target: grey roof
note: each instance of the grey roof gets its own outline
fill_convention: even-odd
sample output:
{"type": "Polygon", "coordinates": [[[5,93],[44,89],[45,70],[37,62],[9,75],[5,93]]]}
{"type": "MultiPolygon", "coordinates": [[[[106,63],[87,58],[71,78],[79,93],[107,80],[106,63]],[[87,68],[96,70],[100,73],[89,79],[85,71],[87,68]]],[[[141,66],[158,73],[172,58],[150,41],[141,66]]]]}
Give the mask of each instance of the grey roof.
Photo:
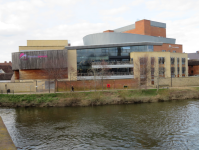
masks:
{"type": "Polygon", "coordinates": [[[199,53],[188,53],[188,56],[189,60],[194,59],[196,60],[197,58],[199,61],[199,53]]]}
{"type": "Polygon", "coordinates": [[[162,28],[166,28],[166,23],[163,23],[154,21],[150,21],[150,25],[153,26],[162,28]]]}
{"type": "Polygon", "coordinates": [[[199,60],[188,60],[188,66],[195,66],[199,65],[199,60]]]}
{"type": "Polygon", "coordinates": [[[124,32],[130,30],[135,29],[135,24],[130,24],[132,25],[125,26],[114,30],[114,32],[124,32]]]}
{"type": "MultiPolygon", "coordinates": [[[[128,25],[120,28],[114,29],[114,32],[123,32],[128,31],[134,29],[135,29],[135,24],[130,24],[132,25],[128,25]]],[[[154,21],[150,21],[150,25],[155,27],[166,28],[166,23],[163,23],[154,21]]]]}
{"type": "Polygon", "coordinates": [[[112,44],[108,44],[98,45],[94,45],[78,46],[66,46],[65,49],[70,50],[81,49],[85,49],[100,48],[115,47],[123,47],[128,46],[143,45],[161,45],[164,43],[160,42],[131,42],[133,43],[128,43],[112,44]]]}
{"type": "Polygon", "coordinates": [[[138,42],[136,43],[145,42],[159,42],[171,44],[175,44],[175,42],[176,40],[172,38],[168,38],[145,35],[135,34],[128,33],[112,32],[106,32],[104,33],[98,33],[87,35],[84,37],[83,38],[84,45],[99,45],[110,44],[129,43],[138,42]]]}

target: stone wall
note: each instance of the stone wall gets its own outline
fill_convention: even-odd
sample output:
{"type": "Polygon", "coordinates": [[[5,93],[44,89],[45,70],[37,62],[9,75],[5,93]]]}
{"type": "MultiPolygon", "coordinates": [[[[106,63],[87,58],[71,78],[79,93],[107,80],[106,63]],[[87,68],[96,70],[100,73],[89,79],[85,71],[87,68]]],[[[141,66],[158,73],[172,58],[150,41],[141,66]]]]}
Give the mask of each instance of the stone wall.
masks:
{"type": "MultiPolygon", "coordinates": [[[[167,85],[171,86],[171,81],[172,83],[172,87],[176,87],[191,86],[199,86],[199,77],[180,77],[178,78],[171,78],[173,79],[169,78],[159,78],[159,83],[160,87],[162,85],[167,85]]],[[[158,80],[156,77],[154,80],[154,86],[157,86],[158,82],[158,80]]]]}

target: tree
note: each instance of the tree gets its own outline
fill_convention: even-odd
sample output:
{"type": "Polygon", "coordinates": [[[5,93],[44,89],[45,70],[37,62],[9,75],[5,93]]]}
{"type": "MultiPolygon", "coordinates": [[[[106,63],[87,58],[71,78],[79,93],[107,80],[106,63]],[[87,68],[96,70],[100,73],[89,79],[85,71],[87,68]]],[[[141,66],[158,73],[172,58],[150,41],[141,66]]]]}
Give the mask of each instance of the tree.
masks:
{"type": "Polygon", "coordinates": [[[43,69],[44,67],[44,72],[47,77],[49,81],[49,94],[50,92],[50,80],[54,80],[54,92],[58,91],[57,90],[57,83],[58,79],[61,79],[68,78],[68,74],[67,61],[66,59],[57,59],[55,60],[47,60],[46,63],[45,62],[43,69]]]}
{"type": "Polygon", "coordinates": [[[150,85],[151,79],[151,74],[152,68],[150,67],[152,67],[151,63],[152,63],[150,60],[148,55],[144,55],[143,57],[136,58],[138,59],[134,61],[134,72],[135,70],[134,74],[136,78],[137,77],[139,81],[139,87],[144,86],[146,90],[147,88],[147,86],[150,85]]]}
{"type": "Polygon", "coordinates": [[[103,90],[104,79],[107,79],[110,74],[109,70],[111,69],[108,67],[108,63],[106,61],[102,60],[103,61],[97,62],[92,63],[92,66],[94,63],[95,67],[93,66],[92,67],[89,71],[89,74],[92,75],[93,75],[93,79],[95,84],[95,91],[96,89],[97,82],[98,80],[101,81],[102,89],[103,90]]]}

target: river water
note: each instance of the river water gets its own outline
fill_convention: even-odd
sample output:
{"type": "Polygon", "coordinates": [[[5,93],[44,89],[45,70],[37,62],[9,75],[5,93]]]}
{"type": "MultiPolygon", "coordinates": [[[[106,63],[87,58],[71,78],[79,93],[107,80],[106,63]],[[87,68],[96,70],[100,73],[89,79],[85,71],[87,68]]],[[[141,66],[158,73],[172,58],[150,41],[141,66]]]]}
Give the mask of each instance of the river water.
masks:
{"type": "Polygon", "coordinates": [[[47,149],[45,150],[53,149],[101,149],[147,149],[199,149],[199,100],[182,100],[178,101],[153,103],[147,103],[127,105],[113,105],[93,107],[76,107],[54,108],[14,108],[10,109],[6,108],[0,108],[0,114],[15,144],[18,149],[47,149]]]}

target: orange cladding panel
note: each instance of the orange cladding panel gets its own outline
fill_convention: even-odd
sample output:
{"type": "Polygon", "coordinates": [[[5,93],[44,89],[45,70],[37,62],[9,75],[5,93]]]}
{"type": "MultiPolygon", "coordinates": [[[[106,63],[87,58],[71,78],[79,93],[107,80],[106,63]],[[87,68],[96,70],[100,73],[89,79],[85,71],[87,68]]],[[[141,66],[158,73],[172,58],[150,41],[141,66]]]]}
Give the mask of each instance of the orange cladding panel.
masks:
{"type": "MultiPolygon", "coordinates": [[[[47,71],[43,70],[20,70],[19,73],[20,80],[24,80],[39,79],[49,79],[49,73],[48,75],[47,71]]],[[[65,74],[66,75],[62,77],[64,78],[68,78],[68,76],[67,69],[62,70],[67,73],[65,74]]],[[[53,76],[52,74],[51,76],[53,76]]]]}

